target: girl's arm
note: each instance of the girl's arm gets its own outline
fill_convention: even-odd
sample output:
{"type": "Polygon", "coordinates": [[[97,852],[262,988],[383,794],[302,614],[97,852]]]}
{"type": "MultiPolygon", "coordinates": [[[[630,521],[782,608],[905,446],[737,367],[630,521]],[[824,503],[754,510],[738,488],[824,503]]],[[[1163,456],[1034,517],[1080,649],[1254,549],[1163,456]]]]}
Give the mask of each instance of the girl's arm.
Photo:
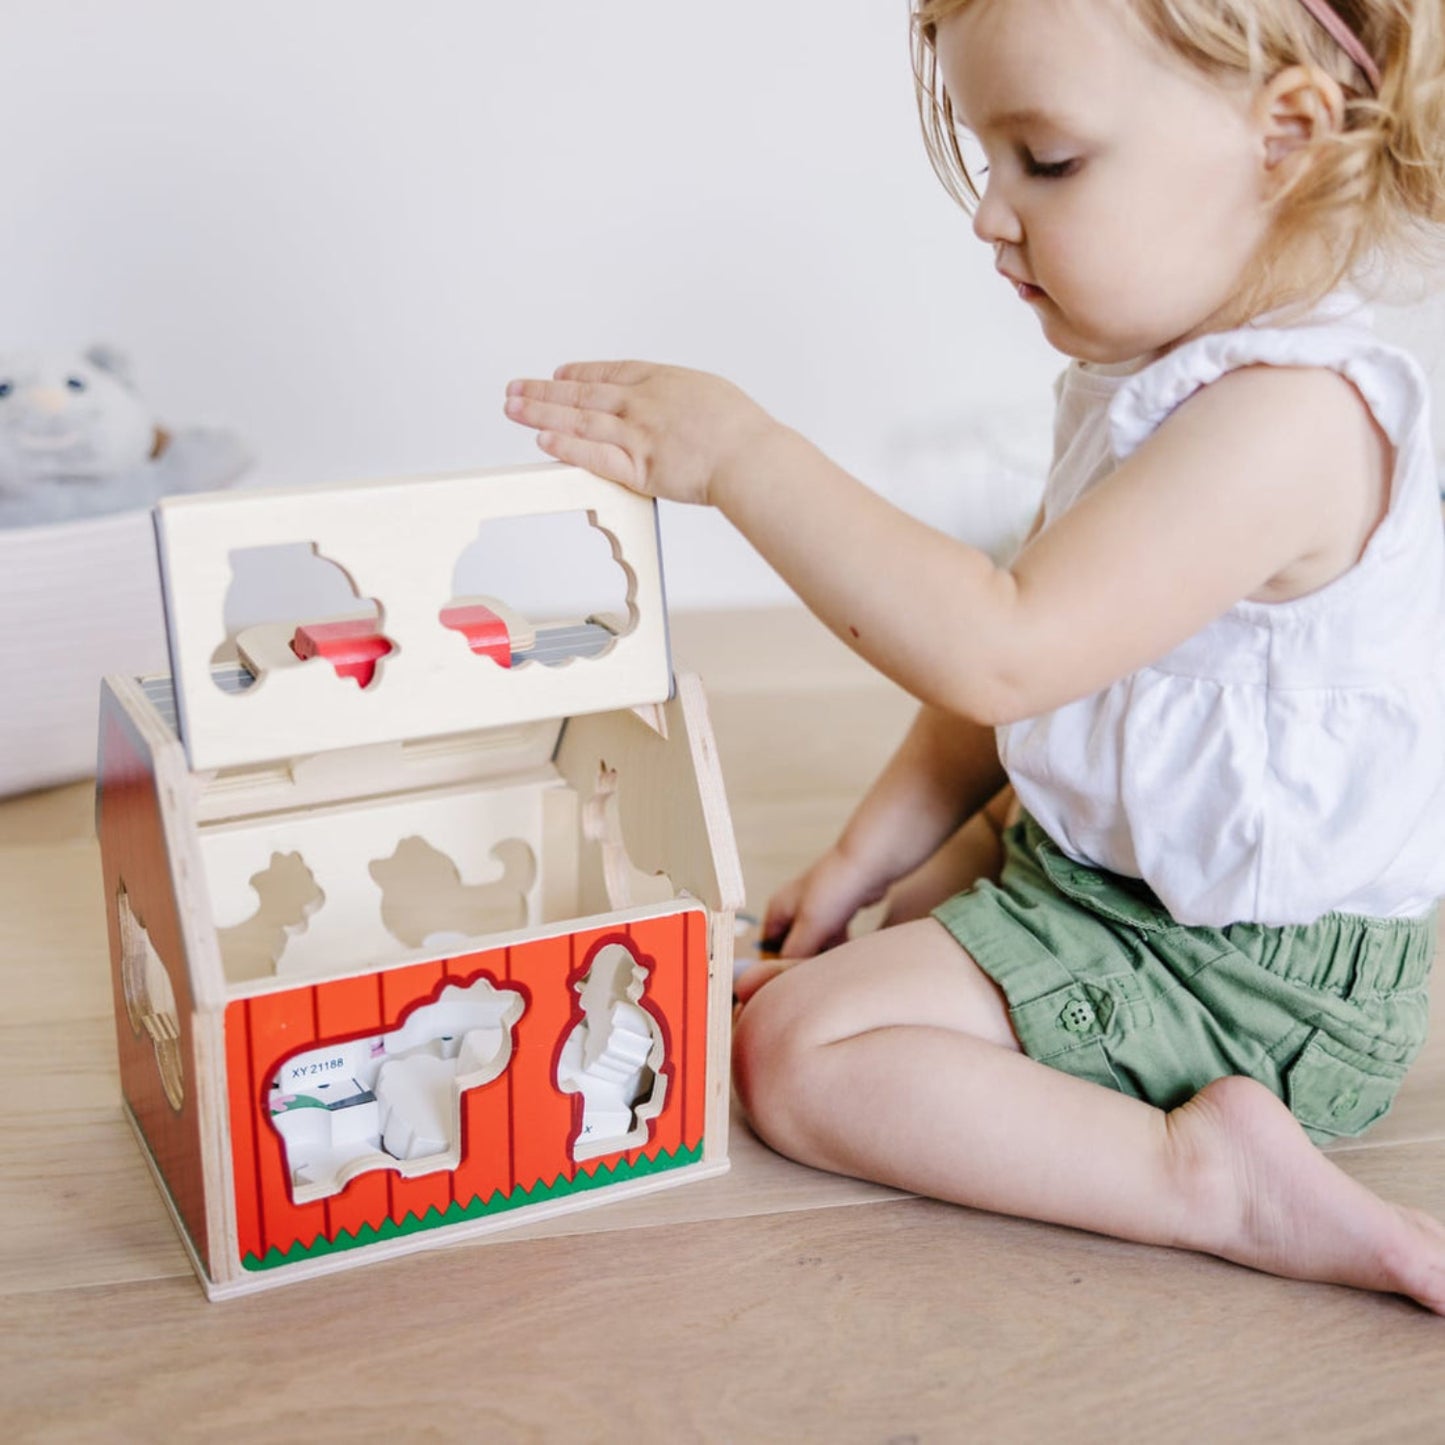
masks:
{"type": "Polygon", "coordinates": [[[990,725],[1030,716],[1087,694],[1165,653],[1234,604],[1279,579],[1318,576],[1317,586],[1350,563],[1341,539],[1363,541],[1359,517],[1379,503],[1379,440],[1363,402],[1344,378],[1325,370],[1254,367],[1232,372],[1190,398],[1128,459],[1003,568],[981,551],[931,529],[885,502],[723,380],[705,374],[632,362],[564,366],[554,380],[511,383],[507,414],[537,429],[543,451],[653,495],[717,505],[838,636],[925,704],[990,725]]]}
{"type": "MultiPolygon", "coordinates": [[[[990,799],[1007,804],[1000,793],[1006,777],[998,756],[993,729],[924,704],[898,750],[853,813],[838,841],[802,874],[788,883],[770,900],[763,922],[763,940],[786,958],[810,956],[845,941],[850,922],[859,910],[881,900],[893,885],[918,873],[990,799]]],[[[1044,508],[1040,503],[1024,541],[1027,545],[1043,526],[1044,508]]],[[[1001,830],[1005,819],[1000,813],[995,828],[1001,830]]]]}
{"type": "Polygon", "coordinates": [[[843,941],[849,922],[860,909],[880,900],[894,882],[914,871],[1000,790],[1006,780],[997,753],[993,729],[924,705],[901,745],[855,810],[834,846],[771,900],[763,924],[763,937],[786,957],[808,957],[843,941]]]}

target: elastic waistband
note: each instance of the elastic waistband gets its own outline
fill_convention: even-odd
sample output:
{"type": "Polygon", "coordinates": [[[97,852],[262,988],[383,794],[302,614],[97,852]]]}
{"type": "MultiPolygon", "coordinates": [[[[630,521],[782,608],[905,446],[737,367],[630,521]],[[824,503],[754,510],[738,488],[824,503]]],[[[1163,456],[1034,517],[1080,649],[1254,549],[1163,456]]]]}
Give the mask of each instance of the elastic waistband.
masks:
{"type": "Polygon", "coordinates": [[[1212,935],[1230,947],[1250,955],[1258,965],[1283,978],[1348,997],[1414,992],[1424,989],[1433,965],[1437,938],[1437,912],[1418,918],[1379,918],[1333,911],[1307,924],[1234,923],[1222,928],[1178,924],[1145,882],[1069,860],[1032,816],[1025,813],[1016,838],[1055,888],[1094,913],[1146,933],[1182,930],[1204,941],[1212,935]]]}
{"type": "Polygon", "coordinates": [[[1383,919],[1332,912],[1309,924],[1274,926],[1238,923],[1222,931],[1231,942],[1252,954],[1261,966],[1279,975],[1352,998],[1419,992],[1426,987],[1434,960],[1437,937],[1437,915],[1413,919],[1383,919]]]}

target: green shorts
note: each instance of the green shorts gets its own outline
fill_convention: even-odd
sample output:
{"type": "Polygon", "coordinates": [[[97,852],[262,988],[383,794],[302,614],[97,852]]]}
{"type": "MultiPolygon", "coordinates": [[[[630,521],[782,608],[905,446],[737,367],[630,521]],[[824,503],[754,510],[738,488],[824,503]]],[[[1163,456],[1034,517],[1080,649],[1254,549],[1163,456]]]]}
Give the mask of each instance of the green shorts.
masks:
{"type": "Polygon", "coordinates": [[[1315,1142],[1361,1133],[1388,1111],[1406,1070],[1424,1045],[1428,1012],[1427,981],[1435,944],[1435,918],[1390,920],[1332,913],[1309,925],[1235,924],[1222,928],[1179,926],[1144,883],[1074,863],[1026,816],[1005,833],[1005,861],[998,885],[986,881],[942,904],[933,914],[1004,991],[1024,1052],[1043,1063],[1170,1109],[1216,1078],[1237,1073],[1257,1079],[1283,1099],[1315,1142]]]}

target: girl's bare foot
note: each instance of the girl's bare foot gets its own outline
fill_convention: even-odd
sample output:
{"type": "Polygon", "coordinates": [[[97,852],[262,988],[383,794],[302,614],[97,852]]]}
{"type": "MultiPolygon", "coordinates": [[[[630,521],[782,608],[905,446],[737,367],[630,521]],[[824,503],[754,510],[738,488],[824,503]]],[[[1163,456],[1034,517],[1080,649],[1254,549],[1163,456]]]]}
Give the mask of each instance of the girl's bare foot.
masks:
{"type": "Polygon", "coordinates": [[[1445,1225],[1423,1213],[1387,1203],[1347,1175],[1315,1148],[1285,1105],[1263,1086],[1245,1077],[1218,1079],[1168,1116],[1169,1133],[1181,1171],[1187,1205],[1178,1243],[1278,1275],[1406,1295],[1436,1313],[1445,1315],[1445,1225]]]}

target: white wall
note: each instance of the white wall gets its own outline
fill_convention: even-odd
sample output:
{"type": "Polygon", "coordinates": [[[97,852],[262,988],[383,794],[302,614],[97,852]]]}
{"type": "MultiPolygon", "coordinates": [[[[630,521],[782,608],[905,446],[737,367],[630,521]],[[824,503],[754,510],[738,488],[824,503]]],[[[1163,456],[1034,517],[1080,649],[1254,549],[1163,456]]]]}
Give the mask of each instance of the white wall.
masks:
{"type": "MultiPolygon", "coordinates": [[[[941,493],[938,440],[995,408],[1029,403],[1036,443],[1053,359],[932,177],[915,130],[903,0],[737,0],[709,7],[663,0],[479,3],[475,0],[252,0],[243,4],[45,0],[12,15],[0,66],[10,224],[0,229],[5,324],[0,345],[80,345],[102,337],[130,350],[144,390],[173,425],[213,417],[238,427],[262,459],[253,480],[276,485],[535,460],[531,439],[500,416],[504,382],[577,357],[642,355],[720,370],[890,494],[942,524],[962,524],[967,503],[941,493]]],[[[762,602],[784,595],[775,578],[717,517],[670,509],[665,524],[673,605],[762,602]]],[[[1011,514],[985,495],[977,510],[985,533],[1011,514]]]]}
{"type": "MultiPolygon", "coordinates": [[[[171,425],[217,418],[237,426],[261,457],[254,481],[281,484],[493,465],[536,457],[530,438],[500,417],[504,381],[574,358],[637,354],[720,370],[913,512],[989,542],[1030,505],[979,480],[980,427],[1019,452],[1026,472],[1047,442],[1047,386],[1058,363],[930,173],[917,133],[907,55],[905,0],[737,0],[706,6],[674,0],[411,0],[204,0],[15,0],[0,61],[8,224],[0,228],[1,346],[115,343],[131,351],[143,387],[171,425]]],[[[671,600],[681,607],[778,600],[781,585],[716,516],[670,509],[665,521],[671,600]]]]}

